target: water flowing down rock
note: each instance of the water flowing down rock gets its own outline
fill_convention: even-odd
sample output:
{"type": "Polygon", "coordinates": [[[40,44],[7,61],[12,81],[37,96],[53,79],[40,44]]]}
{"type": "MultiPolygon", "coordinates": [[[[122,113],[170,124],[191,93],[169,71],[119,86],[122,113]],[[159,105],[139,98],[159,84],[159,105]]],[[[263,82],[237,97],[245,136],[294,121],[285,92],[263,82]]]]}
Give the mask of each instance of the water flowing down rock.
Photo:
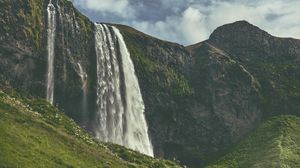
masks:
{"type": "Polygon", "coordinates": [[[153,152],[152,145],[149,139],[148,132],[148,128],[144,114],[144,104],[132,61],[123,38],[119,30],[114,27],[103,24],[96,24],[95,41],[96,39],[97,69],[97,76],[98,80],[97,93],[97,120],[95,124],[95,133],[97,138],[106,142],[116,143],[141,152],[148,155],[153,156],[153,152]]]}
{"type": "Polygon", "coordinates": [[[54,5],[53,5],[51,0],[50,0],[47,8],[48,16],[48,23],[47,36],[48,36],[47,43],[48,57],[48,61],[47,80],[47,100],[52,104],[53,104],[54,86],[54,58],[55,54],[54,50],[55,46],[55,41],[56,23],[56,13],[54,5]]]}
{"type": "Polygon", "coordinates": [[[88,98],[87,94],[88,88],[88,76],[86,72],[84,70],[81,64],[79,63],[77,63],[78,67],[78,74],[80,77],[82,85],[82,90],[83,94],[82,99],[82,105],[83,121],[84,123],[87,122],[88,106],[88,98]]]}

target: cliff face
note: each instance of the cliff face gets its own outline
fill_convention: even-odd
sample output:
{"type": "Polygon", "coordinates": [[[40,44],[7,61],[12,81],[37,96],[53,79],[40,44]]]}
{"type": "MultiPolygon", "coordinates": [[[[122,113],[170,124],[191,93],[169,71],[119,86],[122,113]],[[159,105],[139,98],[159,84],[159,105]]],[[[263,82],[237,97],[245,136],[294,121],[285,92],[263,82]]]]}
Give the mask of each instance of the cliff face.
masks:
{"type": "Polygon", "coordinates": [[[11,82],[12,84],[30,92],[31,94],[35,89],[35,93],[41,96],[44,95],[43,88],[44,82],[44,68],[47,64],[45,50],[46,42],[45,37],[46,33],[45,22],[45,10],[42,10],[42,6],[46,7],[43,1],[10,1],[1,1],[1,14],[0,21],[1,25],[0,29],[1,59],[1,80],[4,81],[6,80],[11,82]],[[41,7],[37,6],[41,5],[41,7]]]}
{"type": "MultiPolygon", "coordinates": [[[[175,158],[188,165],[195,167],[201,167],[225,152],[242,139],[263,120],[270,116],[280,114],[298,114],[300,97],[300,68],[299,64],[300,50],[300,41],[293,39],[282,39],[274,37],[247,22],[242,21],[217,28],[207,41],[187,47],[157,39],[137,31],[127,26],[115,25],[123,35],[132,58],[139,81],[145,105],[146,118],[148,122],[150,135],[156,156],[171,159],[175,158]]],[[[89,130],[94,117],[96,98],[96,57],[94,43],[94,24],[76,10],[69,1],[52,1],[56,8],[55,63],[55,91],[54,96],[55,104],[83,127],[89,130]],[[85,89],[80,76],[80,65],[87,76],[87,84],[85,89]],[[86,94],[88,105],[83,105],[83,94],[86,94]]],[[[40,0],[1,0],[0,5],[0,80],[2,85],[11,85],[18,90],[34,97],[46,98],[47,52],[47,2],[40,0]]]]}
{"type": "MultiPolygon", "coordinates": [[[[5,81],[21,91],[29,94],[35,97],[46,98],[47,58],[47,8],[48,2],[41,0],[30,0],[26,1],[20,0],[5,0],[1,2],[1,27],[0,32],[1,39],[0,43],[1,49],[1,81],[5,81]]],[[[94,106],[93,101],[89,104],[88,109],[84,111],[82,107],[82,101],[83,93],[82,82],[79,75],[79,63],[88,75],[87,83],[88,91],[88,99],[94,99],[95,95],[93,91],[95,84],[95,60],[93,24],[84,16],[79,13],[73,6],[71,2],[66,1],[53,1],[56,12],[55,56],[54,61],[55,87],[54,99],[57,106],[83,125],[86,126],[90,115],[87,111],[94,111],[94,106]]]]}
{"type": "MultiPolygon", "coordinates": [[[[260,86],[256,79],[246,68],[224,51],[213,46],[206,42],[204,42],[195,46],[189,47],[194,56],[195,62],[193,66],[193,71],[191,80],[195,89],[195,95],[194,100],[203,107],[201,112],[198,104],[198,111],[194,110],[194,115],[198,116],[195,121],[205,121],[203,129],[201,131],[202,135],[199,140],[205,139],[206,140],[202,145],[199,151],[204,155],[208,155],[210,159],[227,150],[234,144],[238,142],[241,138],[251,131],[261,119],[261,112],[259,98],[259,90],[260,86]]],[[[205,157],[202,163],[207,161],[205,157]]]]}
{"type": "Polygon", "coordinates": [[[297,102],[299,102],[299,86],[300,68],[299,64],[300,58],[300,40],[288,38],[277,38],[272,36],[266,32],[244,21],[240,21],[233,24],[225,25],[215,30],[208,40],[210,43],[226,51],[232,55],[256,77],[261,85],[261,91],[263,107],[265,115],[271,115],[283,113],[299,114],[299,106],[297,102]]]}

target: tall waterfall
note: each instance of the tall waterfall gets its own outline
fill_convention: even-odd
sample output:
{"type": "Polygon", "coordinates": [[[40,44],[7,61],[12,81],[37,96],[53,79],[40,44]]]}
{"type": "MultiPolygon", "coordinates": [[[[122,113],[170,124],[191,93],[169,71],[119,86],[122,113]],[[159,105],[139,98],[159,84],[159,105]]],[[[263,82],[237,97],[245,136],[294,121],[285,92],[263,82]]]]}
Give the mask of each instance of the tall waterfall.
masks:
{"type": "Polygon", "coordinates": [[[117,28],[103,24],[96,24],[95,41],[97,60],[97,76],[98,80],[97,93],[97,119],[95,129],[96,137],[102,141],[116,143],[148,155],[153,156],[153,149],[148,134],[148,129],[144,114],[144,104],[132,61],[128,50],[121,34],[117,28]]]}
{"type": "Polygon", "coordinates": [[[52,104],[53,104],[54,86],[54,50],[55,40],[56,22],[56,13],[54,5],[52,4],[52,0],[50,0],[47,8],[48,16],[48,27],[47,32],[48,40],[47,38],[48,62],[47,81],[47,100],[52,104]]]}

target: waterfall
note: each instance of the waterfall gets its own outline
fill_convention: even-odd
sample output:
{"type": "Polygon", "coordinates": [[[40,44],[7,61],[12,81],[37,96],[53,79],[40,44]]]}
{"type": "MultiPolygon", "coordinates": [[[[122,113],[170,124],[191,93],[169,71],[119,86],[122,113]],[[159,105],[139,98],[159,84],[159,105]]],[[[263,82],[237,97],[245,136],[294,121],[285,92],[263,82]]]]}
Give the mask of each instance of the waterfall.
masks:
{"type": "Polygon", "coordinates": [[[48,62],[47,81],[47,100],[52,104],[53,104],[54,86],[54,50],[55,40],[56,22],[56,14],[54,5],[53,5],[51,0],[50,0],[47,8],[48,16],[48,24],[47,35],[48,37],[47,42],[48,58],[48,62]]]}
{"type": "Polygon", "coordinates": [[[98,84],[97,89],[97,119],[94,130],[96,137],[102,141],[116,143],[148,155],[153,157],[153,149],[148,134],[148,129],[144,113],[144,104],[135,72],[133,63],[130,57],[130,54],[127,48],[122,35],[117,28],[103,24],[96,24],[95,38],[95,42],[97,58],[97,80],[98,84]]]}
{"type": "Polygon", "coordinates": [[[84,116],[83,121],[86,122],[87,120],[87,113],[88,103],[87,94],[88,88],[87,84],[88,86],[88,80],[87,82],[88,77],[87,73],[84,71],[80,63],[77,63],[78,67],[78,73],[80,77],[82,85],[82,89],[81,87],[83,93],[82,102],[82,106],[83,118],[84,116]]]}

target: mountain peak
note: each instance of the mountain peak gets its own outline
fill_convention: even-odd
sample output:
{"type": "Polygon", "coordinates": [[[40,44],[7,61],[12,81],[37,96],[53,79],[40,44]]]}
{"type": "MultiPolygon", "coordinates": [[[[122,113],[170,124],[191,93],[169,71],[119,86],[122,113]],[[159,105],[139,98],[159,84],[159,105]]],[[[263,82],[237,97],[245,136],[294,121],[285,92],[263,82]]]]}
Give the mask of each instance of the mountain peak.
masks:
{"type": "Polygon", "coordinates": [[[227,26],[234,26],[238,25],[249,26],[255,26],[249,22],[245,20],[239,20],[237,21],[223,25],[224,26],[220,26],[220,27],[227,26]]]}
{"type": "Polygon", "coordinates": [[[283,38],[275,37],[271,35],[265,31],[254,25],[246,21],[239,21],[224,25],[218,28],[213,32],[208,40],[209,43],[228,52],[241,56],[245,57],[247,55],[253,57],[258,57],[265,60],[266,56],[276,58],[282,57],[284,55],[291,55],[291,59],[298,58],[300,41],[296,39],[288,38],[283,38]]]}
{"type": "Polygon", "coordinates": [[[248,22],[243,20],[244,21],[238,21],[233,23],[227,24],[217,28],[210,36],[208,40],[208,42],[216,46],[224,49],[228,49],[241,48],[241,49],[245,48],[260,49],[264,48],[265,49],[269,49],[274,43],[276,38],[270,35],[270,34],[256,26],[248,22]]]}
{"type": "Polygon", "coordinates": [[[272,36],[266,32],[258,27],[244,20],[241,21],[238,21],[233,23],[227,24],[224,25],[219,27],[211,34],[209,40],[211,41],[226,40],[233,40],[238,39],[239,41],[242,40],[258,40],[264,38],[272,36]]]}

